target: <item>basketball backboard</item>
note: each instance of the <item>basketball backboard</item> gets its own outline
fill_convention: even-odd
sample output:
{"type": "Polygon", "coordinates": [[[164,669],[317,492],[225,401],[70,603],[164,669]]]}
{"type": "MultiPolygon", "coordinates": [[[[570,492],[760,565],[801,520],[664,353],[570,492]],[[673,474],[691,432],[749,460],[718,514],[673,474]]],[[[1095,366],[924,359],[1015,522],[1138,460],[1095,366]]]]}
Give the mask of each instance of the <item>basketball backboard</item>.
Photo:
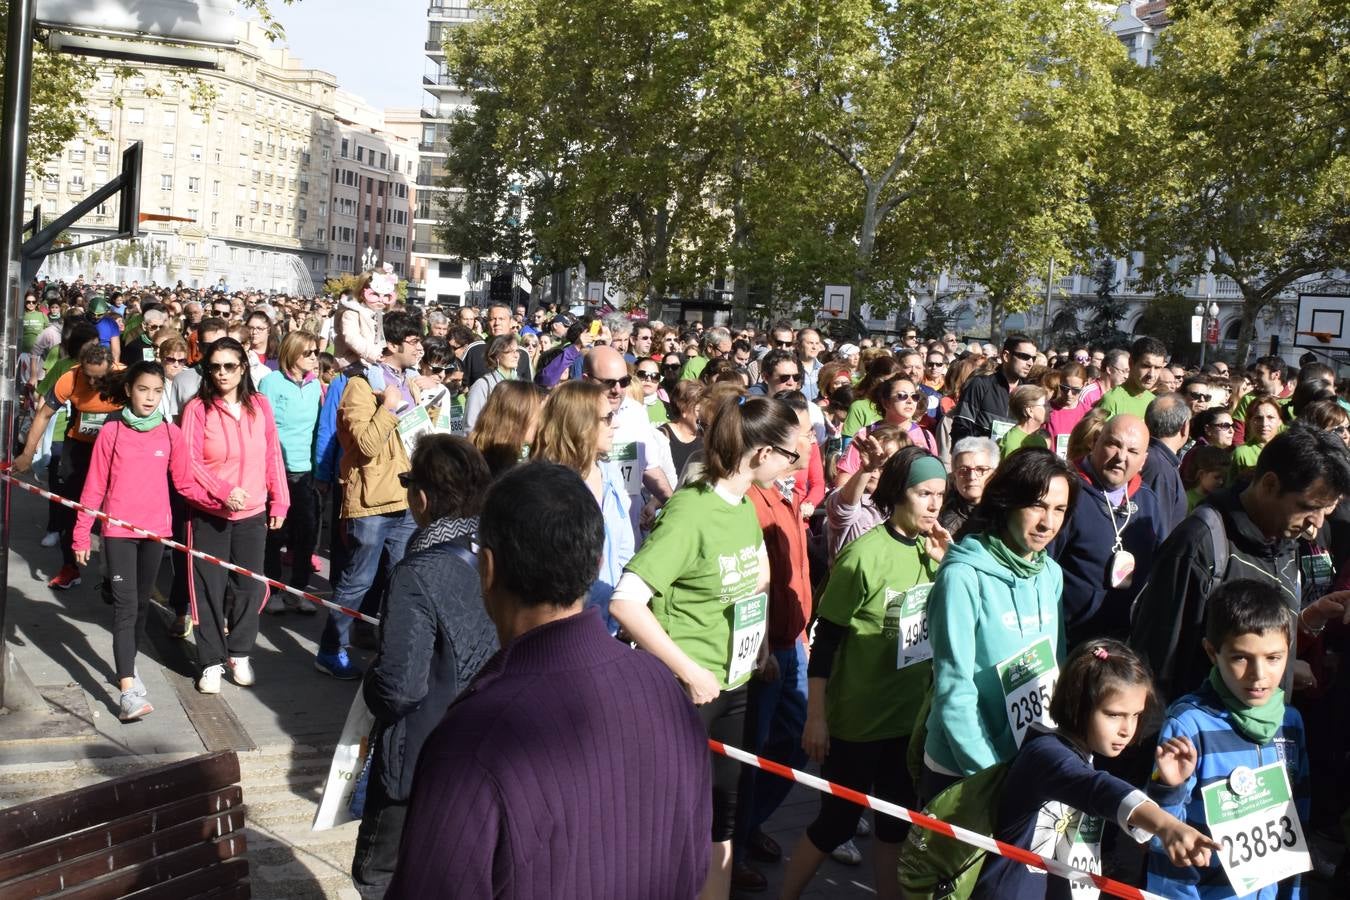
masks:
{"type": "Polygon", "coordinates": [[[1324,351],[1338,350],[1350,351],[1350,296],[1325,294],[1300,294],[1298,298],[1298,311],[1293,345],[1324,351]]]}

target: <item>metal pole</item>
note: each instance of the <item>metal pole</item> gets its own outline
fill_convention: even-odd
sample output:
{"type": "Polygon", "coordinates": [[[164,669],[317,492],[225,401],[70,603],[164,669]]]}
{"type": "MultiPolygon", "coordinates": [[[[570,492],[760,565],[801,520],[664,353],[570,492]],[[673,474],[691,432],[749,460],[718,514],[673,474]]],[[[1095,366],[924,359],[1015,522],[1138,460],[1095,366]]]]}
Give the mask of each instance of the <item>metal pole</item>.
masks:
{"type": "Polygon", "coordinates": [[[1200,366],[1202,370],[1206,361],[1206,357],[1208,334],[1208,322],[1211,299],[1208,291],[1203,302],[1202,313],[1202,328],[1201,343],[1200,366]]]}
{"type": "Polygon", "coordinates": [[[1046,285],[1045,302],[1041,338],[1041,350],[1044,352],[1047,348],[1045,346],[1048,340],[1048,328],[1049,312],[1055,275],[1055,261],[1052,256],[1049,262],[1048,276],[1046,285]]]}
{"type": "MultiPolygon", "coordinates": [[[[20,252],[20,230],[24,223],[22,207],[25,178],[35,0],[9,0],[2,114],[0,118],[0,192],[0,239],[3,243],[6,270],[3,325],[0,331],[0,458],[7,469],[11,463],[17,407],[17,364],[23,285],[20,252]]],[[[10,708],[35,705],[26,677],[20,675],[16,662],[9,658],[5,617],[8,595],[8,572],[12,521],[10,484],[6,481],[0,491],[0,589],[0,704],[10,708]]]]}

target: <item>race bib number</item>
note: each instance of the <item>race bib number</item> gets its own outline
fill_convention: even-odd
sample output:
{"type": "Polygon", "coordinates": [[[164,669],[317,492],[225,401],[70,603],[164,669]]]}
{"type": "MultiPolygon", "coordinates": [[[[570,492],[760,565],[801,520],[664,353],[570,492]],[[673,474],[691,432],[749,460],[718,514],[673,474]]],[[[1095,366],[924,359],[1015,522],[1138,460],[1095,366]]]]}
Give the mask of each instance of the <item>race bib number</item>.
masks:
{"type": "Polygon", "coordinates": [[[737,601],[732,611],[733,623],[727,679],[727,684],[733,684],[754,670],[762,643],[766,635],[768,598],[765,592],[737,601]]]}
{"type": "Polygon", "coordinates": [[[407,454],[410,459],[417,443],[423,435],[434,432],[436,429],[425,408],[421,406],[416,406],[398,418],[397,429],[398,433],[407,454]]]}
{"type": "Polygon", "coordinates": [[[927,583],[912,587],[904,592],[900,601],[897,668],[901,669],[931,659],[932,653],[929,636],[927,607],[933,584],[927,583]]]}
{"type": "Polygon", "coordinates": [[[96,437],[108,418],[108,413],[93,413],[79,412],[79,420],[78,433],[83,436],[96,437]]]}
{"type": "Polygon", "coordinates": [[[640,494],[642,489],[642,471],[639,461],[638,442],[614,443],[610,452],[610,458],[617,466],[624,481],[626,492],[631,496],[640,494]]]}
{"type": "MultiPolygon", "coordinates": [[[[1076,812],[1076,823],[1072,821],[1063,841],[1058,845],[1055,858],[1076,869],[1098,875],[1102,873],[1101,852],[1101,842],[1104,825],[1103,819],[1076,812]]],[[[1101,891],[1089,879],[1069,879],[1073,900],[1097,900],[1101,891]]]]}
{"type": "Polygon", "coordinates": [[[1227,781],[1218,781],[1201,789],[1207,821],[1213,839],[1221,844],[1220,861],[1236,894],[1246,896],[1284,879],[1311,870],[1310,853],[1293,799],[1287,772],[1281,761],[1252,770],[1246,767],[1235,769],[1227,781]]]}
{"type": "Polygon", "coordinates": [[[1035,722],[1054,728],[1054,723],[1049,711],[1050,701],[1059,673],[1050,637],[1044,637],[996,666],[1005,699],[1008,720],[1013,732],[1016,743],[1020,746],[1030,725],[1035,722]]]}
{"type": "Polygon", "coordinates": [[[1062,459],[1067,460],[1070,434],[1058,434],[1055,439],[1055,445],[1054,452],[1062,459]]]}
{"type": "Polygon", "coordinates": [[[995,443],[999,443],[1006,434],[1013,428],[1015,423],[1009,421],[996,419],[991,422],[991,438],[995,443]]]}

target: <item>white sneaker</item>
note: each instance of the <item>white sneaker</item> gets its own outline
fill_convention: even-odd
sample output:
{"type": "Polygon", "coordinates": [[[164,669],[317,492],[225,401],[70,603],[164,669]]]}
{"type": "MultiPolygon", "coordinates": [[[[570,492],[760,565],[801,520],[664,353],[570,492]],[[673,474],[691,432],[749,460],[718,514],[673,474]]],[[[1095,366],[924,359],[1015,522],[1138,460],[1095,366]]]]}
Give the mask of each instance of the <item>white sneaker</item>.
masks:
{"type": "Polygon", "coordinates": [[[206,667],[203,671],[196,684],[197,690],[204,694],[220,694],[220,685],[224,667],[220,663],[206,667]]]}
{"type": "Polygon", "coordinates": [[[255,679],[250,660],[246,657],[230,657],[228,663],[231,673],[231,678],[238,686],[250,686],[254,684],[255,679]]]}
{"type": "Polygon", "coordinates": [[[45,534],[40,543],[42,547],[49,548],[54,547],[60,542],[60,532],[50,531],[45,534]]]}

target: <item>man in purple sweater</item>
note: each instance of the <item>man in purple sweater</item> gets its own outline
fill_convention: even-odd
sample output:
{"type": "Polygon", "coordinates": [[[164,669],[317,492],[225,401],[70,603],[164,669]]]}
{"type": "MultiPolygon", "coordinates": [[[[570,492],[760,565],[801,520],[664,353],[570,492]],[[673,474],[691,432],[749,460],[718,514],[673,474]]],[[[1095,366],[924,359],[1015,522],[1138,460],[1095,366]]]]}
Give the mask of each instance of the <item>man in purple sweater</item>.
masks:
{"type": "Polygon", "coordinates": [[[709,752],[702,723],[685,693],[662,663],[611,638],[597,610],[583,607],[598,570],[605,535],[600,511],[588,487],[570,468],[532,462],[508,472],[489,491],[479,525],[479,567],[485,606],[498,632],[502,649],[487,663],[427,741],[418,761],[396,874],[387,898],[463,897],[536,898],[692,898],[699,892],[707,870],[712,812],[709,752]]]}

